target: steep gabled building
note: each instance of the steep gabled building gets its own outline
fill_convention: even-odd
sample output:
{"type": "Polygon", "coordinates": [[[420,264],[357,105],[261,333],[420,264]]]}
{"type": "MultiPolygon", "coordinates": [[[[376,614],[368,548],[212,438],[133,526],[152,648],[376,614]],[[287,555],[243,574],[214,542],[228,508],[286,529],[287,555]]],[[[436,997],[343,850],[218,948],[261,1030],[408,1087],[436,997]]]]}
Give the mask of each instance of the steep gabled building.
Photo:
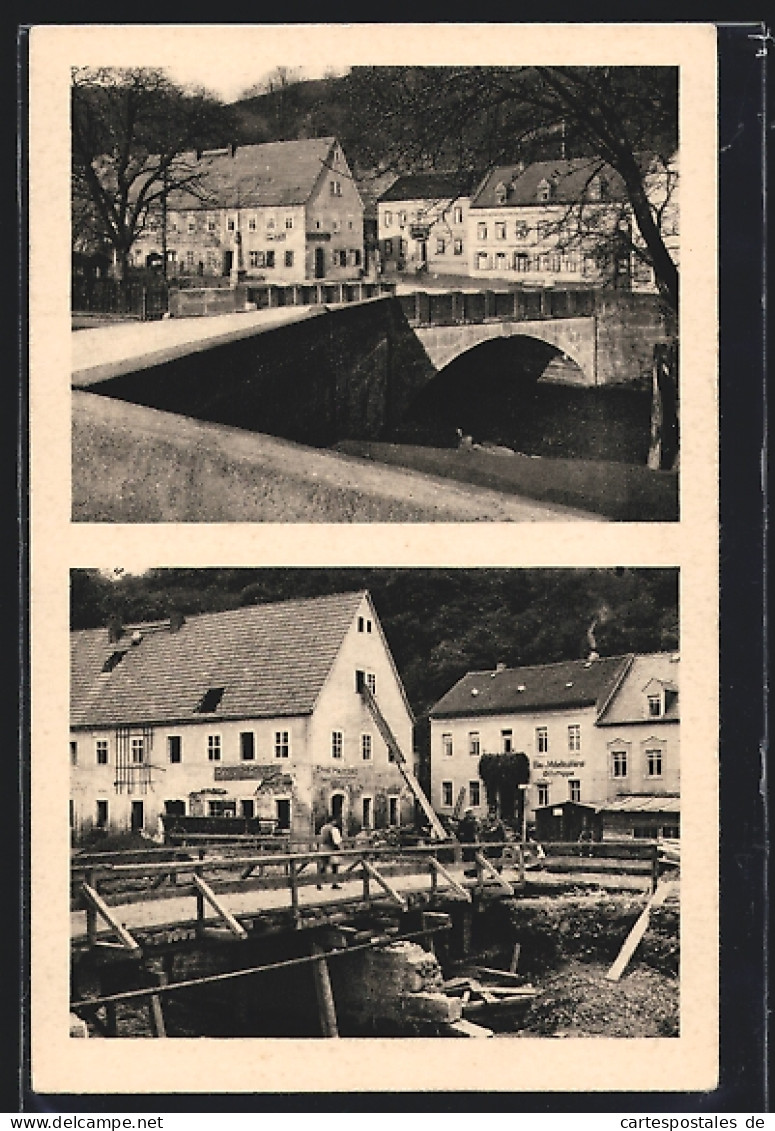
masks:
{"type": "Polygon", "coordinates": [[[147,227],[133,248],[134,266],[143,267],[166,254],[168,276],[228,276],[235,271],[248,280],[272,282],[298,282],[311,279],[349,280],[359,278],[364,268],[363,203],[340,143],[333,137],[327,137],[232,147],[187,155],[187,186],[170,190],[165,211],[160,207],[149,216],[147,227]]]}
{"type": "MultiPolygon", "coordinates": [[[[521,753],[527,756],[530,774],[526,795],[527,818],[532,821],[537,810],[573,802],[601,811],[609,802],[623,812],[636,813],[639,806],[630,798],[677,797],[680,787],[679,755],[678,656],[668,653],[591,658],[512,669],[501,666],[492,671],[469,672],[431,709],[431,800],[441,814],[450,814],[464,790],[464,804],[485,815],[488,801],[478,767],[483,754],[521,753]]],[[[638,817],[612,823],[633,831],[638,817]]]]}
{"type": "Polygon", "coordinates": [[[313,836],[328,813],[342,815],[345,831],[402,824],[413,819],[414,799],[388,750],[360,689],[365,682],[403,752],[411,759],[413,717],[370,596],[366,591],[252,606],[153,623],[72,632],[71,649],[71,824],[76,838],[94,828],[156,831],[160,815],[258,817],[301,838],[313,836]]]}

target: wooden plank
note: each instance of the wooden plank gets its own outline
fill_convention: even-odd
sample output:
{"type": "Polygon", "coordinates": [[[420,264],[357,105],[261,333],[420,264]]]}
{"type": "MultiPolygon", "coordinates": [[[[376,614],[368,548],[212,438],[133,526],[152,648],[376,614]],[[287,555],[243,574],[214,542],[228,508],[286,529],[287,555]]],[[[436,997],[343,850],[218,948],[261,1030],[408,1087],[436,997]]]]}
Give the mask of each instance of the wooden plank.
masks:
{"type": "Polygon", "coordinates": [[[380,873],[365,858],[362,862],[362,869],[367,876],[373,878],[382,888],[391,900],[403,909],[407,909],[408,901],[396,891],[380,873]]]}
{"type": "Polygon", "coordinates": [[[464,1019],[457,1021],[448,1023],[445,1031],[451,1036],[466,1038],[492,1038],[494,1035],[492,1030],[464,1019]]]}
{"type": "Polygon", "coordinates": [[[631,958],[649,926],[651,910],[661,904],[673,886],[671,881],[658,886],[656,890],[649,898],[643,910],[633,926],[623,944],[619,954],[606,975],[608,981],[618,981],[626,968],[631,958]]]}
{"type": "Polygon", "coordinates": [[[479,965],[476,969],[478,975],[488,975],[509,983],[517,983],[522,984],[521,980],[521,976],[513,972],[479,965]]]}
{"type": "Polygon", "coordinates": [[[193,881],[199,895],[206,900],[228,927],[231,932],[237,937],[244,940],[248,937],[247,931],[226,908],[219,900],[207,883],[199,875],[194,874],[193,881]]]}
{"type": "Polygon", "coordinates": [[[335,1005],[325,953],[317,944],[313,944],[312,953],[317,956],[313,964],[313,968],[321,1031],[322,1037],[335,1038],[339,1037],[335,1005]]]}
{"type": "Polygon", "coordinates": [[[471,893],[459,883],[451,873],[434,857],[429,857],[428,861],[434,875],[438,875],[442,876],[452,890],[468,902],[471,902],[471,893]]]}
{"type": "Polygon", "coordinates": [[[509,968],[509,973],[515,974],[517,970],[518,966],[521,948],[521,943],[515,943],[509,968]]]}
{"type": "Polygon", "coordinates": [[[492,878],[510,895],[514,896],[514,890],[512,885],[502,877],[502,876],[486,857],[480,852],[475,852],[475,859],[482,872],[486,873],[492,878]]]}
{"type": "Polygon", "coordinates": [[[94,889],[87,884],[83,882],[81,890],[89,908],[103,919],[109,926],[111,930],[119,939],[124,948],[131,951],[140,951],[140,945],[131,934],[113,915],[110,909],[94,889]]]}

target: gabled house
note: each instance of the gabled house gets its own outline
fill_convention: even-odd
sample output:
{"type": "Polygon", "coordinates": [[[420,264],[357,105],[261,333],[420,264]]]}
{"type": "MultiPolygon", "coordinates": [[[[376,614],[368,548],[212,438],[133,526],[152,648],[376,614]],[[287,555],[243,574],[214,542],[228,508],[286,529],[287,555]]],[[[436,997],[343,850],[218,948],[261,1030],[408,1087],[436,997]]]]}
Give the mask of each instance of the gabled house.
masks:
{"type": "MultiPolygon", "coordinates": [[[[468,241],[471,274],[480,279],[504,279],[526,286],[611,286],[628,290],[654,290],[652,270],[638,257],[639,238],[625,185],[619,173],[596,156],[522,163],[492,168],[473,196],[470,204],[468,241]]],[[[677,249],[677,174],[674,162],[668,168],[652,155],[641,156],[647,192],[655,210],[662,211],[664,236],[673,256],[677,249]]]]}
{"type": "Polygon", "coordinates": [[[272,282],[298,282],[311,279],[347,280],[360,278],[364,268],[364,244],[363,203],[341,146],[334,136],[231,147],[185,155],[188,185],[170,191],[165,209],[154,210],[133,249],[134,266],[143,267],[167,254],[167,276],[228,276],[234,272],[248,280],[272,282]]]}
{"type": "MultiPolygon", "coordinates": [[[[483,816],[489,807],[486,792],[478,767],[483,754],[520,753],[527,756],[530,774],[525,797],[526,817],[532,822],[538,810],[570,803],[601,809],[609,802],[621,808],[626,797],[677,797],[679,789],[679,762],[678,657],[668,653],[599,657],[594,653],[587,659],[511,669],[499,665],[494,671],[470,672],[431,708],[431,799],[441,814],[451,814],[462,795],[464,804],[483,816]]],[[[638,818],[628,818],[631,832],[638,818]]],[[[627,802],[635,813],[637,803],[627,802]]]]}
{"type": "Polygon", "coordinates": [[[457,173],[432,172],[401,175],[380,196],[378,202],[378,246],[382,270],[386,273],[427,271],[433,274],[468,274],[468,215],[472,179],[457,173]]]}
{"type": "Polygon", "coordinates": [[[75,838],[94,828],[156,832],[161,815],[262,817],[277,828],[302,839],[314,836],[327,814],[342,815],[345,832],[407,823],[414,815],[414,800],[358,688],[367,684],[402,751],[411,759],[413,717],[370,596],[364,591],[254,606],[151,623],[72,632],[71,648],[71,824],[75,838]]]}

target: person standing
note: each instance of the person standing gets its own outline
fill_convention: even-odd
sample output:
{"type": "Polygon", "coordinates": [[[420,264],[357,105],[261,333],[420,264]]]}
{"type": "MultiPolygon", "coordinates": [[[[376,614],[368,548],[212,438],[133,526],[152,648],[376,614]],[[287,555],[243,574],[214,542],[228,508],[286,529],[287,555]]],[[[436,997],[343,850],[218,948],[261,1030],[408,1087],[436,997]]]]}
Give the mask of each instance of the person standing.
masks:
{"type": "Polygon", "coordinates": [[[318,850],[327,854],[319,857],[318,862],[317,890],[321,890],[323,880],[330,869],[332,879],[331,889],[338,889],[342,886],[336,881],[340,862],[336,851],[341,848],[342,840],[341,818],[332,818],[323,825],[320,831],[318,850]]]}

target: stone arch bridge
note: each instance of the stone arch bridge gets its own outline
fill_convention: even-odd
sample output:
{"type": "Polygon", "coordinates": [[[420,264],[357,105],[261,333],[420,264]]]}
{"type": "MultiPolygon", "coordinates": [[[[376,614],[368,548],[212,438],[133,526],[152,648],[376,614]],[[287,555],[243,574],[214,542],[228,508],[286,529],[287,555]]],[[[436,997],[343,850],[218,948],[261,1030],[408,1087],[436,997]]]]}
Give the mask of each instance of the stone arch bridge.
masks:
{"type": "Polygon", "coordinates": [[[192,417],[272,434],[312,445],[327,445],[344,438],[377,439],[390,435],[421,391],[456,357],[487,342],[512,340],[530,361],[536,381],[552,358],[564,355],[578,365],[584,385],[631,384],[650,377],[655,344],[671,340],[673,329],[656,296],[601,291],[425,292],[348,302],[326,297],[326,305],[299,306],[298,288],[271,287],[251,295],[259,310],[218,318],[170,319],[162,323],[115,328],[117,347],[105,349],[112,330],[80,331],[74,335],[74,387],[192,417]]]}

